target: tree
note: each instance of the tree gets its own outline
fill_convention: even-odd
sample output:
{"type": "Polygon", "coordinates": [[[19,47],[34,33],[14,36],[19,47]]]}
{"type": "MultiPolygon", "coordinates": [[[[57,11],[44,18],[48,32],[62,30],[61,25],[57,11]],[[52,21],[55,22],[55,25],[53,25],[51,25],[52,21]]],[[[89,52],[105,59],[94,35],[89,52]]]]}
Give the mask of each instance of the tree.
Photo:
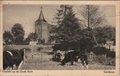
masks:
{"type": "Polygon", "coordinates": [[[13,43],[13,36],[10,31],[5,31],[3,34],[3,36],[4,44],[8,44],[6,45],[11,44],[13,43]]]}
{"type": "Polygon", "coordinates": [[[83,6],[83,7],[80,11],[80,13],[82,16],[85,22],[87,27],[92,28],[96,28],[94,27],[101,26],[103,23],[104,25],[105,19],[103,12],[100,12],[100,10],[99,6],[95,5],[87,5],[83,6]]]}
{"type": "Polygon", "coordinates": [[[72,6],[66,5],[61,5],[60,8],[62,9],[58,10],[57,17],[58,22],[57,23],[58,25],[57,32],[56,36],[57,34],[57,41],[64,44],[65,46],[65,44],[69,46],[71,47],[69,48],[75,47],[78,41],[79,39],[80,41],[80,33],[81,29],[78,18],[76,18],[72,8],[72,6]]]}
{"type": "Polygon", "coordinates": [[[87,27],[86,29],[82,29],[81,34],[81,38],[79,42],[80,49],[83,51],[84,51],[88,52],[92,50],[92,49],[95,44],[95,43],[94,39],[93,39],[89,29],[87,27]]]}
{"type": "Polygon", "coordinates": [[[25,32],[21,24],[17,23],[12,27],[12,29],[11,30],[14,37],[15,43],[16,44],[21,44],[22,43],[24,38],[25,32]]]}
{"type": "Polygon", "coordinates": [[[80,10],[80,14],[81,14],[83,18],[83,22],[86,24],[86,28],[88,28],[89,32],[92,36],[92,38],[93,38],[95,43],[98,44],[98,43],[94,35],[93,29],[100,26],[104,24],[105,20],[104,16],[100,11],[99,6],[93,5],[86,5],[84,6],[83,7],[81,11],[80,10]]]}
{"type": "Polygon", "coordinates": [[[98,27],[94,29],[95,35],[97,40],[99,44],[105,44],[107,40],[108,41],[114,41],[114,45],[115,43],[115,28],[111,26],[106,26],[102,27],[98,27]]]}
{"type": "Polygon", "coordinates": [[[50,36],[49,37],[49,42],[52,42],[56,40],[56,36],[57,26],[55,25],[51,25],[49,29],[50,36]]]}
{"type": "Polygon", "coordinates": [[[38,39],[38,35],[35,33],[30,33],[27,38],[31,41],[32,40],[36,41],[38,39]]]}

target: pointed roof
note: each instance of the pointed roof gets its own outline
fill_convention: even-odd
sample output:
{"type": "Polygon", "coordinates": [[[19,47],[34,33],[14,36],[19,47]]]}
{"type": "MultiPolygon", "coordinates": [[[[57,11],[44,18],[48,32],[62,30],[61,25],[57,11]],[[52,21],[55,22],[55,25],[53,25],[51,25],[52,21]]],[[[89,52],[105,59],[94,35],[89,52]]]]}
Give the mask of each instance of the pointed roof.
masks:
{"type": "Polygon", "coordinates": [[[42,7],[41,8],[40,14],[38,20],[41,21],[45,21],[46,23],[46,21],[43,14],[42,7]]]}

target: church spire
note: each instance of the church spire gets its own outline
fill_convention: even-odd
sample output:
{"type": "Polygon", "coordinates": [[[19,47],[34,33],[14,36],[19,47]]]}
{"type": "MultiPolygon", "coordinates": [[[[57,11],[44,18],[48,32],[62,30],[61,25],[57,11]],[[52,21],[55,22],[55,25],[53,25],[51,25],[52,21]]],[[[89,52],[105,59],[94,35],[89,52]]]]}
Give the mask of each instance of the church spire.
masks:
{"type": "Polygon", "coordinates": [[[46,21],[43,14],[42,8],[41,6],[40,16],[39,14],[39,19],[37,20],[41,20],[46,22],[46,21]]]}

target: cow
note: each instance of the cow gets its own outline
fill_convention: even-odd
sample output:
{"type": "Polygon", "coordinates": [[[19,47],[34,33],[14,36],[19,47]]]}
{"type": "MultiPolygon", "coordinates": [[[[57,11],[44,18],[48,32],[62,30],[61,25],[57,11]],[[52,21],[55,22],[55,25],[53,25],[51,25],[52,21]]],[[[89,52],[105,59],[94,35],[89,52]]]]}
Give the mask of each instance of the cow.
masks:
{"type": "Polygon", "coordinates": [[[65,65],[66,63],[71,62],[71,65],[73,65],[75,60],[76,63],[77,61],[78,52],[76,51],[71,51],[67,53],[66,53],[64,58],[61,62],[61,65],[65,65]]]}
{"type": "Polygon", "coordinates": [[[16,68],[17,70],[20,64],[24,59],[24,55],[25,49],[20,49],[22,50],[15,50],[3,51],[3,69],[5,70],[6,69],[10,69],[11,67],[12,71],[14,69],[15,70],[16,68]]]}
{"type": "Polygon", "coordinates": [[[76,51],[71,51],[67,53],[66,53],[64,58],[61,62],[61,65],[65,65],[67,62],[71,62],[71,66],[72,64],[73,66],[74,62],[78,62],[78,59],[80,59],[82,64],[82,69],[84,67],[88,68],[88,61],[87,56],[84,52],[76,51]]]}

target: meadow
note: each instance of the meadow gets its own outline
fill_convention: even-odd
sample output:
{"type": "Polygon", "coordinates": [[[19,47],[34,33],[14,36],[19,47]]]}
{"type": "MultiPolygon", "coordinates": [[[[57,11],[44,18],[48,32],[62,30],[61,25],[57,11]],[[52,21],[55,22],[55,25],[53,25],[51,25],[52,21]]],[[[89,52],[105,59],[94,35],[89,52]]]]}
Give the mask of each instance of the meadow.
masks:
{"type": "Polygon", "coordinates": [[[9,50],[10,48],[15,49],[19,49],[26,48],[27,50],[25,52],[25,59],[20,69],[23,70],[114,70],[115,68],[115,66],[109,65],[105,65],[98,63],[94,63],[90,62],[89,64],[89,68],[88,69],[84,68],[81,68],[81,61],[79,60],[78,62],[71,66],[70,63],[68,63],[65,65],[64,66],[60,65],[60,62],[58,62],[52,61],[52,54],[48,54],[51,52],[52,52],[52,45],[43,45],[45,46],[41,45],[38,45],[34,46],[34,50],[32,52],[30,48],[32,47],[29,45],[11,45],[10,47],[9,45],[9,50]],[[41,46],[41,49],[38,50],[38,48],[40,48],[41,46]]]}

